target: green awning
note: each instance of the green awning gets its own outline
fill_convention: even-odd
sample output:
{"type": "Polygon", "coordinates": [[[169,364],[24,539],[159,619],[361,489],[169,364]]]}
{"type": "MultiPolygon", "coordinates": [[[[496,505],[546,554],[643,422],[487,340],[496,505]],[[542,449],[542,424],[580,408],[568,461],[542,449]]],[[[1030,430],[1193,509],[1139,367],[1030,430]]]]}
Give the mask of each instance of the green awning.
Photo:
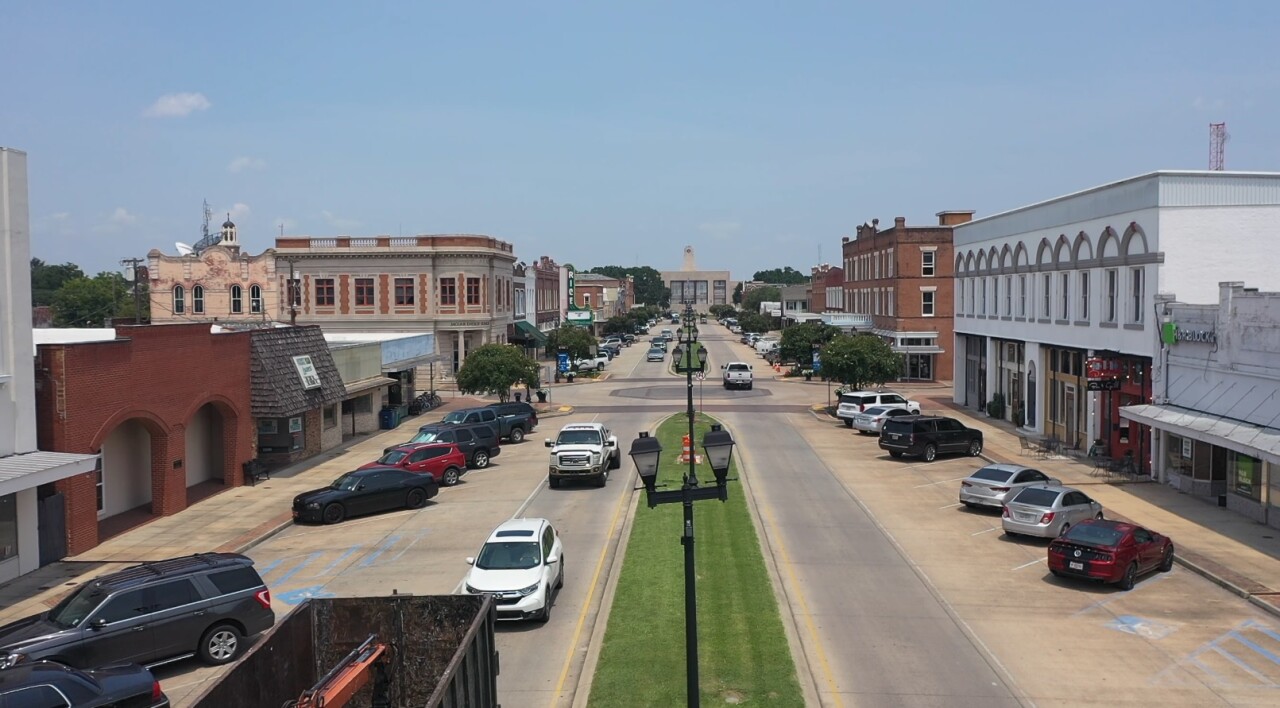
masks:
{"type": "Polygon", "coordinates": [[[517,331],[522,334],[525,340],[534,343],[539,346],[544,346],[548,339],[546,334],[537,329],[537,327],[527,321],[522,320],[515,322],[517,331]]]}

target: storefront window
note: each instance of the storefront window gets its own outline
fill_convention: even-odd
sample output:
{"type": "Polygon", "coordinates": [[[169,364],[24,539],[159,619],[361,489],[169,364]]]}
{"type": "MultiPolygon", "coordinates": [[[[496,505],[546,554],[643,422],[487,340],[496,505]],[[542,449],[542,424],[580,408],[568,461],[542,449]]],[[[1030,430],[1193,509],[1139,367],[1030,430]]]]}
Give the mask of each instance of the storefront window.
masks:
{"type": "Polygon", "coordinates": [[[0,496],[0,561],[15,557],[18,552],[16,501],[16,494],[0,496]]]}
{"type": "Polygon", "coordinates": [[[1255,500],[1260,500],[1261,460],[1244,454],[1228,450],[1227,455],[1228,483],[1236,494],[1255,500]]]}
{"type": "Polygon", "coordinates": [[[1165,434],[1166,471],[1188,476],[1192,475],[1192,451],[1194,446],[1192,439],[1170,434],[1165,434]]]}

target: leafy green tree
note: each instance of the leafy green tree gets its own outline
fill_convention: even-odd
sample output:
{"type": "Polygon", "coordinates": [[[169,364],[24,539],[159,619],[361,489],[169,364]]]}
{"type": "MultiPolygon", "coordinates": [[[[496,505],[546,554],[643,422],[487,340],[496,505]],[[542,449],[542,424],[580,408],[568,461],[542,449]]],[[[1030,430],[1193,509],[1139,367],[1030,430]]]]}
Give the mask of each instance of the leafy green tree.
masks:
{"type": "Polygon", "coordinates": [[[811,366],[814,345],[825,345],[840,334],[840,329],[823,323],[819,321],[809,321],[783,329],[779,347],[779,354],[783,361],[809,362],[811,366]]]}
{"type": "Polygon", "coordinates": [[[72,280],[85,277],[79,266],[69,262],[59,265],[50,265],[37,258],[31,258],[32,306],[48,306],[52,304],[55,294],[66,283],[72,280]]]}
{"type": "Polygon", "coordinates": [[[468,354],[456,376],[456,380],[459,391],[465,394],[497,394],[501,401],[507,402],[511,387],[521,384],[531,387],[539,385],[539,367],[535,360],[527,356],[517,347],[507,344],[492,343],[483,345],[468,354]]]}
{"type": "Polygon", "coordinates": [[[767,332],[774,328],[774,319],[769,316],[763,315],[757,312],[745,311],[738,315],[738,324],[744,332],[760,333],[762,334],[767,332]]]}
{"type": "Polygon", "coordinates": [[[732,294],[732,302],[734,305],[738,305],[742,303],[743,286],[743,282],[738,282],[732,294]]]}
{"type": "Polygon", "coordinates": [[[636,303],[658,307],[668,307],[670,300],[670,289],[664,286],[660,272],[649,266],[624,267],[615,265],[595,267],[588,271],[614,278],[620,279],[630,276],[634,278],[635,296],[636,303]]]}
{"type": "Polygon", "coordinates": [[[726,317],[733,317],[736,313],[736,309],[733,305],[723,304],[717,304],[709,306],[708,310],[711,315],[717,319],[720,319],[726,317]]]}
{"type": "Polygon", "coordinates": [[[847,335],[841,334],[833,339],[821,349],[822,365],[822,375],[857,389],[861,389],[871,385],[878,385],[898,377],[902,371],[903,362],[902,355],[893,352],[889,344],[880,337],[869,333],[847,335]]]}
{"type": "Polygon", "coordinates": [[[810,277],[788,266],[779,269],[778,268],[756,272],[753,276],[754,281],[778,285],[792,285],[801,284],[809,282],[810,277]]]}
{"type": "Polygon", "coordinates": [[[772,286],[764,286],[752,290],[748,292],[743,296],[742,305],[742,310],[754,312],[759,312],[761,302],[781,302],[781,292],[780,288],[772,286]]]}
{"type": "Polygon", "coordinates": [[[589,357],[598,340],[586,329],[571,324],[570,323],[548,333],[548,339],[546,351],[547,355],[553,357],[557,355],[560,346],[564,346],[572,359],[589,357]]]}
{"type": "Polygon", "coordinates": [[[624,315],[615,315],[607,319],[603,325],[605,334],[630,334],[635,330],[634,318],[624,315]]]}
{"type": "MultiPolygon", "coordinates": [[[[106,320],[114,318],[134,318],[134,298],[132,285],[125,281],[122,274],[108,271],[100,273],[93,278],[81,277],[72,279],[64,283],[55,294],[51,303],[55,327],[101,327],[106,320]]],[[[144,288],[141,298],[143,303],[143,319],[148,315],[148,298],[144,288]]]]}

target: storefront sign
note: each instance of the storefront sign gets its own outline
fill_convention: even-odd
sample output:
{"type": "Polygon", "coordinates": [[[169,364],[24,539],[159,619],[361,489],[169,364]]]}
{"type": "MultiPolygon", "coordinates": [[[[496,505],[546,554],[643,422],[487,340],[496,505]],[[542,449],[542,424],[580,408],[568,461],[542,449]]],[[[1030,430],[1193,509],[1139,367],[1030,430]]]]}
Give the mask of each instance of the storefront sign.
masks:
{"type": "Polygon", "coordinates": [[[566,320],[570,322],[585,322],[589,323],[593,321],[594,315],[593,311],[589,310],[572,310],[566,313],[566,320]]]}
{"type": "Polygon", "coordinates": [[[303,419],[300,417],[293,417],[289,419],[289,433],[298,433],[303,431],[303,419]]]}
{"type": "Polygon", "coordinates": [[[1087,390],[1092,391],[1113,391],[1120,390],[1122,382],[1118,379],[1107,379],[1105,380],[1091,380],[1087,381],[1087,390]]]}
{"type": "Polygon", "coordinates": [[[1217,344],[1216,331],[1211,329],[1184,329],[1173,322],[1163,324],[1161,331],[1161,340],[1166,345],[1173,345],[1180,342],[1187,342],[1217,344]]]}
{"type": "MultiPolygon", "coordinates": [[[[1090,381],[1098,381],[1112,379],[1118,379],[1122,374],[1122,366],[1120,360],[1097,357],[1092,357],[1086,360],[1086,378],[1090,381]]],[[[1090,390],[1105,390],[1090,387],[1090,390]]]]}
{"type": "Polygon", "coordinates": [[[306,391],[322,387],[322,383],[317,371],[309,355],[301,355],[292,357],[302,382],[303,387],[306,391]]]}
{"type": "Polygon", "coordinates": [[[449,328],[488,328],[491,323],[486,321],[457,321],[445,319],[440,319],[438,323],[449,328]]]}

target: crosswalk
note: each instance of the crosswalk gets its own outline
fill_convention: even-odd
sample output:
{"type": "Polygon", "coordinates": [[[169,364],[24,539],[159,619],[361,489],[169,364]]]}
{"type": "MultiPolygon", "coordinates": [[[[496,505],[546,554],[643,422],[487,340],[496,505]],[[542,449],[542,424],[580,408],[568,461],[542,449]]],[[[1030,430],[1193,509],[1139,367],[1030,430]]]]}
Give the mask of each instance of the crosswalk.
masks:
{"type": "Polygon", "coordinates": [[[428,528],[405,534],[390,534],[376,543],[356,544],[346,547],[300,553],[276,558],[265,556],[266,550],[260,551],[265,557],[249,552],[256,562],[258,571],[272,592],[273,598],[287,605],[296,605],[311,597],[332,597],[324,588],[327,582],[348,569],[353,568],[357,570],[396,562],[428,534],[428,528]]]}
{"type": "MultiPolygon", "coordinates": [[[[1280,688],[1280,630],[1268,624],[1254,620],[1248,620],[1199,647],[1178,662],[1174,669],[1182,669],[1183,678],[1223,687],[1247,687],[1280,688]]],[[[1166,671],[1159,678],[1161,682],[1176,681],[1173,671],[1166,671]]]]}

